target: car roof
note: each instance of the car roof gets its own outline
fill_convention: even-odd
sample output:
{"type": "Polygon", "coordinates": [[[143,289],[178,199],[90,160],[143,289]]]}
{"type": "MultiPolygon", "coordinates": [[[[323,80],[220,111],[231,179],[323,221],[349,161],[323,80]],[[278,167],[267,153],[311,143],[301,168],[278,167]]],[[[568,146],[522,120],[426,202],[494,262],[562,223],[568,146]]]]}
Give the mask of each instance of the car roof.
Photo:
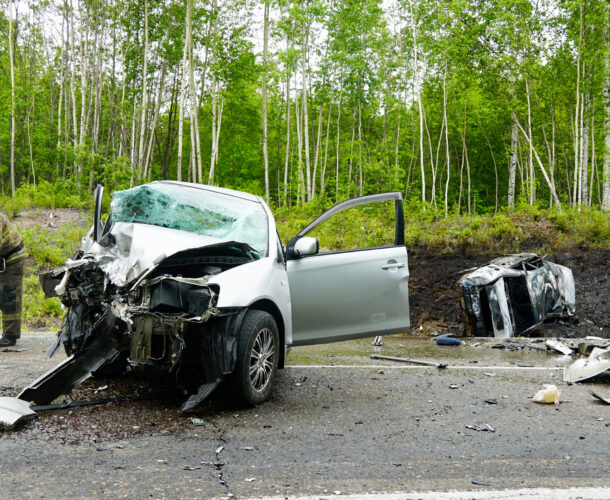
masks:
{"type": "Polygon", "coordinates": [[[165,184],[178,185],[190,188],[213,192],[236,197],[246,200],[261,203],[261,197],[241,191],[225,188],[214,186],[193,183],[174,181],[154,181],[149,184],[165,184]]]}

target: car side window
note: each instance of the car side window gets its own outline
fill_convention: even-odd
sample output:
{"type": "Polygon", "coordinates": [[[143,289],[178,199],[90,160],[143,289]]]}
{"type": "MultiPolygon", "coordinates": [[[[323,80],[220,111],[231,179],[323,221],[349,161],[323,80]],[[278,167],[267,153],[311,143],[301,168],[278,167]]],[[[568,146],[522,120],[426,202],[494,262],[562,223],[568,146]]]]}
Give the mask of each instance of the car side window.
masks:
{"type": "Polygon", "coordinates": [[[312,228],[306,235],[318,238],[320,245],[319,254],[372,248],[394,245],[395,241],[395,225],[396,213],[394,200],[368,203],[348,208],[331,217],[312,228]]]}

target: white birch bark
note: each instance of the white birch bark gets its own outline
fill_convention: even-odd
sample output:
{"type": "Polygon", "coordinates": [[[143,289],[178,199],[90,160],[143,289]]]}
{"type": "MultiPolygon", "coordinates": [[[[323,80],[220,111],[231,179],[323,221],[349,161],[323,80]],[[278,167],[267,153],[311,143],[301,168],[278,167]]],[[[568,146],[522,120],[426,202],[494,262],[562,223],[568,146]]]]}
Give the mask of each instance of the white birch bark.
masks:
{"type": "MultiPolygon", "coordinates": [[[[529,205],[533,205],[536,199],[536,179],[533,162],[533,153],[530,147],[528,153],[528,181],[527,185],[528,197],[528,201],[529,205]]],[[[532,137],[532,127],[530,93],[529,80],[527,77],[525,81],[528,112],[528,133],[529,137],[532,137]]]]}
{"type": "Polygon", "coordinates": [[[419,79],[418,60],[418,52],[417,35],[413,11],[412,1],[409,0],[410,19],[413,42],[413,58],[414,84],[418,104],[419,116],[419,133],[420,163],[422,189],[421,193],[423,210],[425,211],[426,193],[426,186],[424,160],[423,135],[424,133],[421,91],[419,79]]]}
{"type": "Polygon", "coordinates": [[[262,92],[262,122],[263,144],[264,172],[265,194],[265,198],[268,204],[269,202],[270,195],[269,188],[269,168],[267,126],[267,70],[269,19],[269,5],[268,1],[265,1],[264,6],[263,49],[263,69],[262,92]]]}
{"type": "Polygon", "coordinates": [[[605,29],[604,28],[605,50],[604,62],[605,68],[605,74],[603,90],[604,112],[604,124],[603,128],[604,142],[603,171],[602,175],[603,183],[601,206],[602,210],[606,211],[610,211],[610,2],[606,2],[604,7],[605,29]]]}
{"type": "Polygon", "coordinates": [[[181,84],[180,91],[179,104],[178,135],[177,166],[177,180],[182,182],[182,169],[183,147],[184,104],[187,84],[187,57],[191,34],[190,30],[192,13],[192,0],[187,0],[185,38],[183,50],[181,84]]]}
{"type": "Polygon", "coordinates": [[[582,132],[581,137],[580,177],[579,182],[580,186],[579,193],[579,205],[588,205],[588,163],[589,141],[589,124],[586,116],[589,106],[589,96],[583,94],[583,103],[581,115],[581,128],[582,132]]]}
{"type": "Polygon", "coordinates": [[[308,116],[308,93],[307,76],[308,34],[308,28],[307,24],[304,28],[303,37],[302,60],[302,85],[303,89],[302,104],[303,111],[302,118],[303,141],[305,152],[305,173],[306,187],[307,201],[312,200],[311,173],[309,139],[308,116]]]}
{"type": "Polygon", "coordinates": [[[448,217],[448,197],[450,177],[450,155],[448,133],[447,105],[446,77],[447,71],[447,66],[445,63],[445,70],[443,76],[443,118],[445,126],[445,144],[446,158],[447,174],[445,186],[445,195],[444,199],[445,209],[445,217],[448,217]]]}
{"type": "Polygon", "coordinates": [[[11,195],[14,199],[16,189],[15,180],[15,97],[14,59],[13,34],[13,14],[14,2],[11,0],[9,7],[9,55],[10,65],[11,95],[11,105],[10,136],[10,171],[11,195]]]}
{"type": "Polygon", "coordinates": [[[147,82],[148,62],[148,48],[149,44],[148,35],[148,0],[145,0],[144,5],[144,41],[143,64],[141,77],[142,93],[142,97],[140,115],[140,128],[138,153],[137,168],[136,174],[139,181],[144,174],[145,150],[146,120],[148,99],[147,98],[148,86],[147,82]]]}
{"type": "Polygon", "coordinates": [[[514,119],[517,124],[519,129],[531,148],[533,153],[540,168],[544,178],[551,193],[554,198],[558,210],[561,211],[561,203],[557,194],[554,184],[552,184],[550,178],[535,149],[531,139],[518,121],[515,115],[514,119]]]}
{"type": "Polygon", "coordinates": [[[515,195],[516,175],[518,160],[518,127],[516,119],[514,117],[511,129],[511,148],[509,164],[508,190],[507,201],[507,206],[514,209],[515,201],[515,195]]]}

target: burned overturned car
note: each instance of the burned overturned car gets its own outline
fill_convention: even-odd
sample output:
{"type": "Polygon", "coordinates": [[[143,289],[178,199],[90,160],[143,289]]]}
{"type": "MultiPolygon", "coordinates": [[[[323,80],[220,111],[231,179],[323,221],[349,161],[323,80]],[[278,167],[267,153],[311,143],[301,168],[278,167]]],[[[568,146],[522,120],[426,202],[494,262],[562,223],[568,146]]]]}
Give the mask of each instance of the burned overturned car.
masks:
{"type": "Polygon", "coordinates": [[[254,405],[268,399],[277,370],[282,367],[289,346],[329,342],[408,330],[409,326],[407,251],[404,244],[402,199],[400,193],[377,194],[345,201],[326,211],[283,247],[270,209],[260,197],[233,190],[165,180],[114,193],[105,225],[101,221],[101,186],[96,192],[94,224],[89,238],[83,238],[83,248],[61,268],[40,277],[47,296],[58,296],[67,312],[56,342],[47,351],[50,356],[63,346],[69,358],[25,388],[18,398],[46,405],[93,374],[136,372],[152,380],[170,380],[187,398],[182,409],[191,409],[208,396],[223,379],[238,400],[254,405]],[[384,203],[395,219],[391,239],[373,247],[332,248],[324,247],[315,235],[321,224],[338,217],[349,209],[384,203]]]}
{"type": "Polygon", "coordinates": [[[545,320],[555,318],[567,318],[575,314],[575,284],[571,269],[548,261],[542,257],[531,253],[523,253],[503,256],[493,260],[485,266],[469,270],[457,283],[462,293],[461,299],[462,313],[467,335],[478,336],[512,337],[532,333],[545,320]]]}

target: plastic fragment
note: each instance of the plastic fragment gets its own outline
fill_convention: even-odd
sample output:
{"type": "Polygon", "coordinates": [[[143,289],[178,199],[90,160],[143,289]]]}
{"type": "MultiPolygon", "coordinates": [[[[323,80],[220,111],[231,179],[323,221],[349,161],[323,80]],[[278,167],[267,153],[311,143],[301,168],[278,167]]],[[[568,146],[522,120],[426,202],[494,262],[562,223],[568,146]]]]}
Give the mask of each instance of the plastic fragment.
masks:
{"type": "Polygon", "coordinates": [[[534,396],[532,400],[537,403],[546,404],[559,404],[559,400],[560,392],[554,384],[545,384],[543,389],[539,390],[534,396]]]}
{"type": "Polygon", "coordinates": [[[552,349],[565,355],[572,355],[574,351],[561,342],[553,339],[549,339],[547,340],[546,340],[545,344],[552,349]]]}
{"type": "Polygon", "coordinates": [[[204,420],[200,418],[195,417],[191,417],[191,423],[196,426],[204,426],[205,424],[204,420]]]}
{"type": "Polygon", "coordinates": [[[436,344],[438,345],[453,346],[457,346],[461,344],[461,343],[460,339],[451,337],[446,337],[442,336],[444,337],[438,337],[436,340],[436,344]]]}

